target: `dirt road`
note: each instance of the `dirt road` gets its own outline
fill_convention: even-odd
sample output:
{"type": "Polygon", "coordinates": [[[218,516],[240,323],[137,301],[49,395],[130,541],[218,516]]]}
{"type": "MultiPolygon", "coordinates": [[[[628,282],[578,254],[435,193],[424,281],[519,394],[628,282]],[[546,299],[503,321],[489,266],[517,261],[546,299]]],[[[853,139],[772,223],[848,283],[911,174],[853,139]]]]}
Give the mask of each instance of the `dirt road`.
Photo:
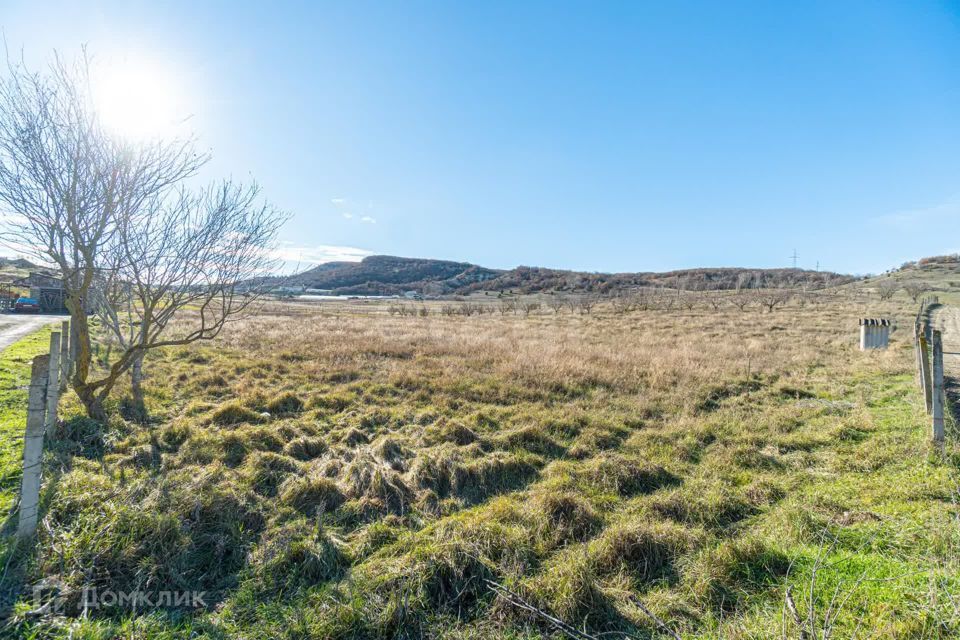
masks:
{"type": "Polygon", "coordinates": [[[960,307],[952,306],[939,306],[932,311],[931,318],[933,327],[941,331],[943,341],[945,390],[954,412],[960,412],[960,307]]]}
{"type": "Polygon", "coordinates": [[[0,315],[0,350],[4,349],[33,331],[49,323],[60,323],[66,316],[23,314],[4,313],[0,315]]]}

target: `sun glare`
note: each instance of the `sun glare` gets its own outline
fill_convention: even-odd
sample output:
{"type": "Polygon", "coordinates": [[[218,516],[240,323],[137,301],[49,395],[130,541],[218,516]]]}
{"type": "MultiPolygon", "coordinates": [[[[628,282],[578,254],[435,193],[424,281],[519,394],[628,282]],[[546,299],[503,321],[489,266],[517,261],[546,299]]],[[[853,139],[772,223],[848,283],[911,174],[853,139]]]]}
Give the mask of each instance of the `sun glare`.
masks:
{"type": "Polygon", "coordinates": [[[91,75],[91,90],[95,107],[104,126],[117,135],[136,140],[142,140],[172,136],[186,118],[174,80],[169,71],[157,65],[146,62],[126,60],[100,66],[91,75]]]}

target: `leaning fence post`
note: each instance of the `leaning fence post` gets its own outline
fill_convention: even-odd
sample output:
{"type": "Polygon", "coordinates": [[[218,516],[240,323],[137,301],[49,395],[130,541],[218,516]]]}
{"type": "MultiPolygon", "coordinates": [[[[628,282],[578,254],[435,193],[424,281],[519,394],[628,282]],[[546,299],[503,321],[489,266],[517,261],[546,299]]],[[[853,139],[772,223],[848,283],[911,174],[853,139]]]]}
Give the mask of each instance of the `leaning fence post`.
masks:
{"type": "Polygon", "coordinates": [[[56,423],[59,398],[60,352],[61,334],[57,332],[52,332],[50,336],[49,367],[46,398],[45,435],[49,436],[52,432],[56,423]]]}
{"type": "Polygon", "coordinates": [[[60,382],[59,387],[60,393],[66,392],[71,367],[70,358],[71,339],[70,336],[70,322],[65,320],[61,324],[60,362],[60,382]]]}
{"type": "Polygon", "coordinates": [[[933,439],[936,444],[942,444],[944,440],[944,375],[943,360],[942,339],[940,331],[933,331],[932,338],[932,388],[932,417],[933,439]]]}
{"type": "Polygon", "coordinates": [[[24,457],[18,529],[17,534],[19,538],[31,537],[36,529],[39,505],[39,495],[41,480],[44,427],[45,401],[49,363],[49,355],[43,355],[33,358],[28,398],[28,408],[24,441],[24,457]]]}

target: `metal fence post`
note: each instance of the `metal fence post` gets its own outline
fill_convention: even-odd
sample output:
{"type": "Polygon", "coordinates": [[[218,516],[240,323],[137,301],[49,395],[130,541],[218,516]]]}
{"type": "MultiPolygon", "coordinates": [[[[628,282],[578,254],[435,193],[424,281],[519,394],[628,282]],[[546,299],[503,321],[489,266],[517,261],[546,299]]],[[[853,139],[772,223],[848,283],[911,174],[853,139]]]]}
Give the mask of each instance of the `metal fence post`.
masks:
{"type": "Polygon", "coordinates": [[[944,375],[942,341],[941,332],[934,330],[932,334],[932,415],[933,440],[937,444],[942,444],[944,440],[944,375]]]}
{"type": "Polygon", "coordinates": [[[24,458],[19,515],[17,534],[20,539],[31,537],[36,530],[39,505],[39,495],[41,483],[45,404],[49,362],[49,355],[44,355],[33,358],[28,398],[28,408],[24,444],[24,458]]]}

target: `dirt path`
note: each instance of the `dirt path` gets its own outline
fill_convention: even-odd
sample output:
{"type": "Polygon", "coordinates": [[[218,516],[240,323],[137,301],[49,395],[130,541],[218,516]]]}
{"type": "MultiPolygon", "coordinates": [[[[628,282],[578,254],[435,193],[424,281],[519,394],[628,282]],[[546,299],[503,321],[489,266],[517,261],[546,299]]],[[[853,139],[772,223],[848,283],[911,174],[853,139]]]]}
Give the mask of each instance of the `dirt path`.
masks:
{"type": "Polygon", "coordinates": [[[960,307],[952,306],[938,306],[931,313],[932,326],[942,332],[944,359],[944,379],[945,390],[955,416],[960,420],[960,307]]]}
{"type": "Polygon", "coordinates": [[[0,314],[0,350],[4,349],[23,337],[47,324],[62,321],[66,316],[36,315],[22,315],[10,313],[0,314]]]}

